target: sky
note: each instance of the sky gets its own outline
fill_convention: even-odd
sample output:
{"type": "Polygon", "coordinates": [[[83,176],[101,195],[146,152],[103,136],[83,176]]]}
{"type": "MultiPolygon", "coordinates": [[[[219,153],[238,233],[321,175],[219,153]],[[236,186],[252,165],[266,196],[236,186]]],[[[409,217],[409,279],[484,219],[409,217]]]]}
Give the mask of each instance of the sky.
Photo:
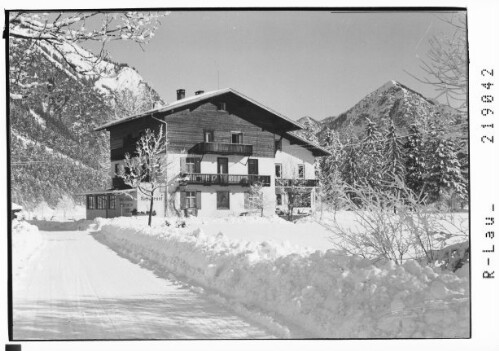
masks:
{"type": "Polygon", "coordinates": [[[188,97],[198,90],[208,91],[230,87],[295,120],[303,116],[310,116],[318,120],[344,112],[365,96],[390,80],[396,80],[430,98],[436,97],[436,93],[431,86],[420,83],[407,72],[417,76],[424,76],[420,65],[428,50],[428,41],[432,36],[451,35],[455,29],[438,18],[451,15],[425,12],[335,13],[324,11],[186,11],[172,12],[161,20],[161,25],[150,42],[142,48],[131,42],[111,42],[106,49],[115,61],[125,63],[135,68],[166,102],[175,101],[177,89],[185,89],[188,97]]]}

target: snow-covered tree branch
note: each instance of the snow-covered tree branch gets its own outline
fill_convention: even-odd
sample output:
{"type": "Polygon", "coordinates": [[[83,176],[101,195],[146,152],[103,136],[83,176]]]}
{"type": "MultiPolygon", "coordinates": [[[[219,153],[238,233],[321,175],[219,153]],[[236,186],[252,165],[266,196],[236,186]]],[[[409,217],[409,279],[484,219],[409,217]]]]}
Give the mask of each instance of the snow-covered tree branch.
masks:
{"type": "Polygon", "coordinates": [[[436,98],[444,98],[447,105],[455,108],[462,112],[467,112],[468,104],[467,100],[468,78],[467,31],[466,18],[466,14],[455,14],[448,18],[439,18],[444,22],[456,28],[452,36],[433,37],[429,41],[429,49],[426,55],[426,59],[422,59],[420,66],[425,75],[421,78],[409,73],[414,78],[419,81],[433,86],[437,92],[436,98]]]}
{"type": "Polygon", "coordinates": [[[131,155],[125,154],[124,166],[120,170],[118,176],[122,178],[126,184],[138,190],[138,192],[148,198],[150,202],[148,225],[151,226],[154,200],[154,196],[162,187],[166,187],[167,183],[166,179],[168,166],[163,156],[167,151],[167,138],[161,126],[158,134],[148,129],[142,137],[138,140],[135,152],[131,155]]]}

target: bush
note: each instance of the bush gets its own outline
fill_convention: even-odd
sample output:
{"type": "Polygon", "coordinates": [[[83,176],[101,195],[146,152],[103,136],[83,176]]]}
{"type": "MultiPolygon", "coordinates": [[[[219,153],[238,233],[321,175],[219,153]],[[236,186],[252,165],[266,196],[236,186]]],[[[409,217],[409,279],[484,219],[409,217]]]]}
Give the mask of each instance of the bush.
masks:
{"type": "MultiPolygon", "coordinates": [[[[429,206],[400,180],[396,179],[390,186],[386,186],[381,189],[377,189],[367,185],[359,185],[355,187],[345,185],[342,197],[348,209],[355,213],[357,220],[357,226],[353,229],[340,226],[336,223],[333,230],[340,236],[340,242],[335,242],[336,247],[351,255],[356,255],[373,260],[389,260],[401,265],[408,258],[432,264],[436,263],[436,257],[442,256],[441,250],[447,241],[455,236],[467,236],[466,232],[452,233],[444,224],[447,219],[433,207],[429,206]]],[[[450,269],[462,263],[448,263],[445,267],[450,269]]]]}

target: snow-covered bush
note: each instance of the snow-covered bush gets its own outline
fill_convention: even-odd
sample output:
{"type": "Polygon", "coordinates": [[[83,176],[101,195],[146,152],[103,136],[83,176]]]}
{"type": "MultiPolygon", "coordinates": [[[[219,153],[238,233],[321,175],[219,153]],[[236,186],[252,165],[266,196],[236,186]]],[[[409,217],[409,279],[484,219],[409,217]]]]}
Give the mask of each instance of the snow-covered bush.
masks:
{"type": "Polygon", "coordinates": [[[458,237],[461,242],[467,239],[467,231],[462,227],[458,228],[452,221],[447,223],[445,215],[436,211],[433,207],[426,205],[421,198],[405,185],[400,179],[396,179],[388,189],[375,188],[369,185],[346,186],[346,190],[343,194],[343,198],[349,209],[355,214],[357,225],[345,227],[333,222],[332,230],[337,233],[341,240],[335,240],[335,247],[351,255],[359,255],[365,258],[376,260],[390,260],[401,265],[407,258],[416,259],[430,263],[435,262],[434,254],[445,246],[448,241],[458,237]],[[455,230],[451,231],[448,224],[452,224],[455,230]]]}
{"type": "Polygon", "coordinates": [[[96,239],[106,244],[124,256],[136,261],[145,262],[150,269],[173,274],[252,308],[259,309],[302,328],[308,337],[343,338],[458,337],[469,337],[469,304],[468,275],[459,271],[455,273],[423,266],[412,259],[398,266],[392,261],[374,263],[358,256],[346,256],[332,250],[312,253],[291,251],[286,246],[264,242],[253,242],[229,240],[221,232],[217,235],[206,235],[201,229],[175,228],[159,225],[148,228],[138,222],[121,219],[97,220],[100,230],[94,234],[96,239]]]}

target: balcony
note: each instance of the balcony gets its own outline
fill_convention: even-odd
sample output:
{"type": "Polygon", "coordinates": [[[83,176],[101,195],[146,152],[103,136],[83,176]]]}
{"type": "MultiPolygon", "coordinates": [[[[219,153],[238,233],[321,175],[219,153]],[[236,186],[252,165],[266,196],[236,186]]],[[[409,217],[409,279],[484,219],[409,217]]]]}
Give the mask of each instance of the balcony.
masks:
{"type": "Polygon", "coordinates": [[[218,185],[227,186],[231,185],[250,186],[257,183],[261,183],[263,185],[261,186],[270,187],[270,176],[264,175],[244,175],[222,174],[214,174],[192,173],[188,173],[184,175],[184,181],[186,184],[211,185],[218,185]]]}
{"type": "Polygon", "coordinates": [[[316,179],[288,179],[276,178],[275,181],[275,186],[278,187],[293,187],[291,186],[298,187],[314,187],[318,186],[318,180],[316,179]]]}
{"type": "Polygon", "coordinates": [[[253,145],[249,144],[243,144],[212,142],[202,142],[197,144],[190,150],[194,153],[203,154],[210,154],[233,155],[239,155],[248,156],[252,155],[253,151],[253,145]]]}

